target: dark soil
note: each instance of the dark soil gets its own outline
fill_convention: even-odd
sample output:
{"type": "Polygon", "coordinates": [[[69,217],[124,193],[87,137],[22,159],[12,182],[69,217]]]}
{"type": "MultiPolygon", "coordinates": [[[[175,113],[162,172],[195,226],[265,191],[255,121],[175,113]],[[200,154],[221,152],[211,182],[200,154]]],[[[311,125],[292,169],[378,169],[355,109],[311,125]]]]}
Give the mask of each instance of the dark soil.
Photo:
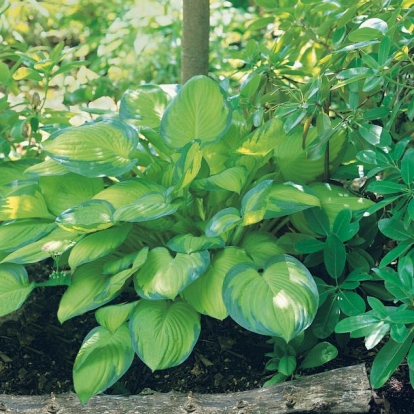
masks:
{"type": "MultiPolygon", "coordinates": [[[[35,291],[21,310],[12,315],[0,319],[0,393],[19,395],[28,395],[58,393],[73,391],[71,370],[76,355],[84,337],[96,324],[93,313],[67,321],[62,325],[57,321],[56,314],[60,297],[64,290],[48,288],[35,291]]],[[[267,360],[264,354],[271,351],[271,346],[266,343],[266,337],[254,334],[241,328],[229,318],[221,322],[206,318],[202,318],[202,334],[192,354],[181,366],[153,373],[137,358],[128,372],[117,384],[107,391],[111,394],[137,394],[152,391],[165,392],[173,390],[186,393],[190,391],[201,393],[223,393],[258,388],[272,376],[263,368],[267,360]]],[[[371,413],[414,414],[414,391],[409,382],[407,366],[403,363],[385,386],[373,394],[371,413]]],[[[342,355],[321,370],[326,370],[365,362],[368,370],[375,354],[364,349],[362,342],[354,342],[342,351],[342,355]]]]}

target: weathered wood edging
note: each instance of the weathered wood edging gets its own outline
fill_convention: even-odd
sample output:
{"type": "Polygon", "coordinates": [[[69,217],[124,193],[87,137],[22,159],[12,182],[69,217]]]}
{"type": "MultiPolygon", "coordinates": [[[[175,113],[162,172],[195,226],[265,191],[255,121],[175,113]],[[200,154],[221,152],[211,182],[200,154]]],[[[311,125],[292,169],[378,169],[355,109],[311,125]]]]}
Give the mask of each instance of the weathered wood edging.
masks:
{"type": "Polygon", "coordinates": [[[101,395],[91,398],[85,406],[81,405],[75,394],[61,394],[49,397],[41,396],[18,396],[0,395],[0,413],[15,414],[172,414],[298,414],[324,413],[341,414],[368,413],[371,396],[371,391],[364,364],[328,371],[270,387],[226,394],[205,394],[155,393],[151,395],[121,396],[113,396],[101,395]]]}

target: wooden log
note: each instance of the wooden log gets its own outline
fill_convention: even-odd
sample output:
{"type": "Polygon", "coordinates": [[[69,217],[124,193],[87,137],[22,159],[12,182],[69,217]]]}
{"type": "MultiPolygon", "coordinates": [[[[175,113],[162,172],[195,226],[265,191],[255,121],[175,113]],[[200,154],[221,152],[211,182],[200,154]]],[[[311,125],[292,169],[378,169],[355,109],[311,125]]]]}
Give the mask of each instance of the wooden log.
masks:
{"type": "Polygon", "coordinates": [[[85,406],[81,405],[75,394],[63,394],[49,397],[39,396],[18,396],[0,395],[0,413],[15,414],[126,414],[188,414],[303,414],[326,413],[338,414],[367,413],[369,409],[369,403],[371,399],[371,392],[364,364],[360,364],[317,374],[270,387],[227,394],[207,394],[155,393],[151,395],[117,396],[99,395],[90,399],[85,406]]]}

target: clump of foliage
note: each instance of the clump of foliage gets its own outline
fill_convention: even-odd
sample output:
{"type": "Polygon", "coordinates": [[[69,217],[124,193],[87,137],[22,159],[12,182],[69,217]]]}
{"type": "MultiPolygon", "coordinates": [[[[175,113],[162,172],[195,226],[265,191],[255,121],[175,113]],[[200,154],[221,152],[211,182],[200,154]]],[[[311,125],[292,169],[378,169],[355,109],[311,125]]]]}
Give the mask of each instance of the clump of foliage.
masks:
{"type": "MultiPolygon", "coordinates": [[[[94,309],[98,326],[86,336],[74,364],[74,387],[82,402],[113,385],[128,369],[135,355],[153,370],[179,365],[191,353],[200,333],[200,314],[219,319],[231,316],[241,327],[270,337],[274,348],[266,368],[276,372],[267,385],[284,380],[299,371],[325,363],[335,358],[347,332],[351,338],[363,337],[369,350],[384,341],[371,370],[372,387],[381,387],[406,356],[411,376],[414,371],[414,298],[413,289],[414,151],[411,138],[414,115],[414,88],[410,82],[412,35],[411,11],[404,2],[336,2],[255,0],[262,14],[248,25],[254,36],[231,57],[244,63],[238,73],[244,78],[236,95],[225,91],[226,85],[200,75],[182,86],[146,84],[132,87],[122,94],[118,113],[108,112],[77,128],[45,122],[32,107],[32,113],[16,115],[4,96],[4,142],[17,145],[11,132],[16,118],[50,134],[45,141],[41,135],[30,135],[36,143],[36,158],[28,147],[19,161],[12,161],[7,150],[0,166],[0,279],[0,316],[16,310],[37,286],[68,285],[57,311],[61,322],[94,309]],[[24,266],[53,257],[57,266],[50,279],[38,282],[31,281],[24,266]]],[[[25,68],[0,67],[0,80],[7,89],[14,87],[16,69],[29,74],[35,80],[44,82],[66,66],[63,44],[40,58],[24,59],[25,68]]]]}

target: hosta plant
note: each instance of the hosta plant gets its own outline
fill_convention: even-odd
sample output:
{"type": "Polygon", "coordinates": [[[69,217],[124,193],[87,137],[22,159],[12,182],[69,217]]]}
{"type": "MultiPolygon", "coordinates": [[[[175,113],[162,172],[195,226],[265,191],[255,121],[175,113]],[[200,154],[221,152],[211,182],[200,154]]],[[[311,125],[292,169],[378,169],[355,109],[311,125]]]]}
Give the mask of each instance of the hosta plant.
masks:
{"type": "Polygon", "coordinates": [[[58,130],[42,143],[45,160],[29,167],[23,162],[5,162],[1,164],[0,237],[1,316],[18,309],[33,289],[40,286],[68,285],[58,308],[58,318],[62,322],[94,309],[98,326],[86,336],[74,364],[74,387],[82,402],[112,385],[127,371],[135,355],[153,370],[168,368],[179,364],[188,357],[196,343],[200,332],[200,314],[223,320],[228,315],[243,327],[253,332],[278,338],[286,343],[301,335],[311,324],[317,312],[319,297],[316,281],[307,268],[280,243],[277,237],[277,229],[285,225],[290,215],[322,206],[321,198],[310,187],[279,179],[284,176],[274,159],[275,149],[289,138],[280,121],[272,119],[252,131],[238,109],[213,80],[199,75],[182,86],[166,87],[147,85],[126,92],[121,100],[119,113],[80,126],[58,130]],[[59,265],[49,279],[38,282],[29,279],[25,265],[51,258],[59,265]]]}

